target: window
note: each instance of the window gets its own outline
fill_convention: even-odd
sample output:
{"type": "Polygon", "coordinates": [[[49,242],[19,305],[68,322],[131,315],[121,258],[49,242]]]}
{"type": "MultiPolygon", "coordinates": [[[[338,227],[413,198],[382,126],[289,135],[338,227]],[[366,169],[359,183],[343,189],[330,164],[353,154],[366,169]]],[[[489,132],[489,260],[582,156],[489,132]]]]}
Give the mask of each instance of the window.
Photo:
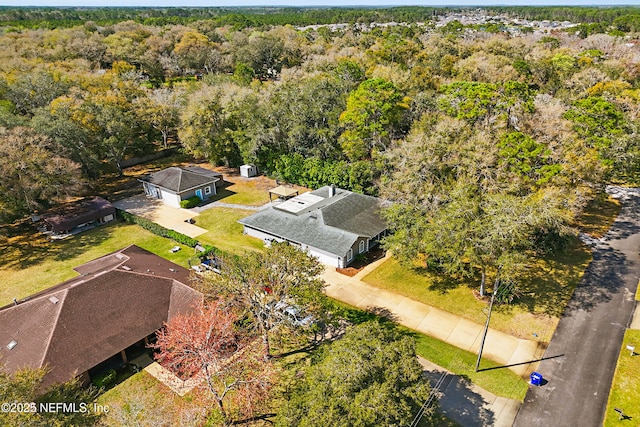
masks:
{"type": "Polygon", "coordinates": [[[347,262],[351,261],[353,258],[353,250],[351,249],[349,249],[347,253],[347,262]]]}
{"type": "Polygon", "coordinates": [[[359,243],[359,254],[361,254],[365,252],[365,241],[363,240],[362,239],[359,243]]]}
{"type": "Polygon", "coordinates": [[[206,186],[205,188],[204,186],[204,194],[206,195],[210,195],[211,193],[211,188],[210,186],[206,186]]]}

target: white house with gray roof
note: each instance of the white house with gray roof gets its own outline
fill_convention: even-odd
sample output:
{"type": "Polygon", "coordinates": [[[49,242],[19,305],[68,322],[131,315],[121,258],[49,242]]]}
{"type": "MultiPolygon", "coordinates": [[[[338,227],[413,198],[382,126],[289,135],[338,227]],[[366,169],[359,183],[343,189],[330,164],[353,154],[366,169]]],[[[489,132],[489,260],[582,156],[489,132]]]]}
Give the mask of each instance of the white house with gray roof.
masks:
{"type": "Polygon", "coordinates": [[[302,194],[286,201],[269,207],[239,221],[244,227],[245,234],[262,239],[266,242],[273,241],[287,241],[298,246],[326,264],[342,268],[351,263],[358,254],[363,254],[378,244],[387,231],[387,225],[378,214],[383,201],[377,198],[355,193],[332,186],[326,186],[312,192],[302,194]]]}
{"type": "Polygon", "coordinates": [[[196,166],[187,166],[183,168],[177,167],[170,167],[138,180],[142,183],[146,195],[155,198],[160,199],[167,204],[176,207],[180,207],[180,201],[196,196],[202,200],[206,200],[212,196],[218,194],[216,188],[223,184],[222,175],[223,174],[196,166]]]}

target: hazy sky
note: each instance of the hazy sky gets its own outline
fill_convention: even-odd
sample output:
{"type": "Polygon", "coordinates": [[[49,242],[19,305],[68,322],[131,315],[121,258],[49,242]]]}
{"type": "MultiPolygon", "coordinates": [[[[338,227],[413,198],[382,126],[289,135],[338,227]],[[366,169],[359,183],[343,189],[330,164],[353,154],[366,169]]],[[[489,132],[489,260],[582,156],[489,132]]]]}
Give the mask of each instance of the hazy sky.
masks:
{"type": "Polygon", "coordinates": [[[397,6],[401,5],[448,6],[462,6],[511,5],[523,6],[530,5],[565,5],[569,6],[588,5],[640,5],[640,0],[601,0],[597,1],[591,0],[455,0],[451,1],[435,0],[313,0],[309,1],[295,0],[278,0],[274,1],[248,0],[227,1],[205,0],[186,0],[180,1],[172,0],[44,0],[0,0],[0,5],[5,6],[137,6],[160,7],[168,6],[181,7],[193,6],[197,7],[234,6],[361,6],[397,6]]]}

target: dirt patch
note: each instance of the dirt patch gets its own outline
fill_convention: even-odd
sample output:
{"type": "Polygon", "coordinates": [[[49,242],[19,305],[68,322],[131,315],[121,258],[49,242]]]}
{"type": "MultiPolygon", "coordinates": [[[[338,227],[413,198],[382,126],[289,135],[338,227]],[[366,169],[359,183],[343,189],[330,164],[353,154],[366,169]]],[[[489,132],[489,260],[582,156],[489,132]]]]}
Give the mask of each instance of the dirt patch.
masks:
{"type": "Polygon", "coordinates": [[[336,268],[337,272],[350,277],[354,276],[368,265],[384,257],[386,252],[384,249],[378,246],[366,253],[358,256],[356,258],[348,267],[344,268],[336,268]]]}

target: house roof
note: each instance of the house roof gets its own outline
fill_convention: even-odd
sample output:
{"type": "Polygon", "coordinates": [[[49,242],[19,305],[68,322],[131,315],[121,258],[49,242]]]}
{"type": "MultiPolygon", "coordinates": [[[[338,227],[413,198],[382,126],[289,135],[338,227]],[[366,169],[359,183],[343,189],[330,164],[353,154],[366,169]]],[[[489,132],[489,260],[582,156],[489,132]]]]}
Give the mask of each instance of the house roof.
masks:
{"type": "Polygon", "coordinates": [[[193,166],[188,168],[170,167],[155,173],[151,174],[147,177],[141,179],[141,181],[145,181],[175,193],[180,193],[209,184],[213,184],[221,179],[222,174],[193,166]]]}
{"type": "Polygon", "coordinates": [[[95,198],[65,205],[59,208],[50,211],[42,216],[43,220],[49,224],[54,232],[59,232],[72,229],[78,225],[96,220],[110,214],[115,214],[115,207],[108,201],[100,197],[95,198]]]}
{"type": "Polygon", "coordinates": [[[241,224],[286,240],[316,248],[338,256],[344,256],[359,237],[372,238],[386,230],[387,226],[378,213],[383,201],[379,199],[336,188],[333,196],[329,197],[330,187],[326,186],[309,193],[305,193],[280,204],[268,208],[240,220],[241,224]]]}
{"type": "Polygon", "coordinates": [[[50,369],[43,382],[44,386],[64,381],[91,368],[155,331],[176,314],[188,312],[202,297],[200,293],[187,286],[189,271],[134,245],[75,268],[82,275],[24,299],[16,305],[9,305],[0,309],[0,357],[5,371],[14,372],[24,367],[37,368],[47,365],[50,369]],[[10,342],[16,343],[10,350],[7,346],[10,342]]]}

